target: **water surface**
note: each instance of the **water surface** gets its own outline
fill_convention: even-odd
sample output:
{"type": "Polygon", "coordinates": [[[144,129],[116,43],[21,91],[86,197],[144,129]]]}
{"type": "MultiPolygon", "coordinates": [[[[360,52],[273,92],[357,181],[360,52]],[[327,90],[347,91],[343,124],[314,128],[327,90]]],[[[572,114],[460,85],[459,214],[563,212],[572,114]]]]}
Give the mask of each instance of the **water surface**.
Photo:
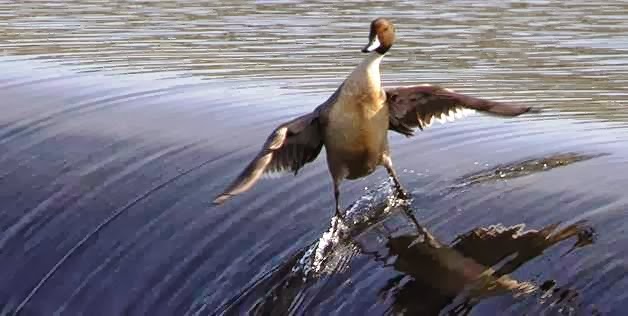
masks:
{"type": "Polygon", "coordinates": [[[43,1],[0,1],[0,199],[0,314],[40,315],[117,314],[194,315],[233,314],[491,314],[621,314],[628,304],[626,217],[628,173],[627,95],[628,79],[628,5],[621,1],[460,1],[388,2],[224,1],[202,4],[193,1],[123,2],[77,0],[60,3],[43,1]],[[326,99],[361,58],[371,18],[392,16],[400,38],[382,65],[385,86],[437,83],[468,94],[542,107],[544,113],[506,120],[478,115],[434,127],[411,138],[391,135],[394,162],[413,200],[405,203],[393,197],[383,169],[365,179],[345,183],[342,189],[347,218],[336,231],[331,229],[333,197],[323,154],[296,177],[263,180],[251,191],[218,208],[209,203],[246,163],[276,124],[310,110],[326,99]]]}

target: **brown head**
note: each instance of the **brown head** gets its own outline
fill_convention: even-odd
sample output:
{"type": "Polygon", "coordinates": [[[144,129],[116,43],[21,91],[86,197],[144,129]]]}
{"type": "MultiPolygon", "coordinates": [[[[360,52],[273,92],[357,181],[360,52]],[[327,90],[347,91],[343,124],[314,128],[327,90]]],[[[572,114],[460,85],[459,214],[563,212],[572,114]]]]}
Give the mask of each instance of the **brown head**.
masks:
{"type": "Polygon", "coordinates": [[[369,38],[369,43],[361,50],[365,53],[375,51],[382,55],[386,53],[392,46],[395,40],[395,30],[394,26],[391,22],[386,19],[382,18],[378,18],[373,20],[371,24],[369,38]]]}

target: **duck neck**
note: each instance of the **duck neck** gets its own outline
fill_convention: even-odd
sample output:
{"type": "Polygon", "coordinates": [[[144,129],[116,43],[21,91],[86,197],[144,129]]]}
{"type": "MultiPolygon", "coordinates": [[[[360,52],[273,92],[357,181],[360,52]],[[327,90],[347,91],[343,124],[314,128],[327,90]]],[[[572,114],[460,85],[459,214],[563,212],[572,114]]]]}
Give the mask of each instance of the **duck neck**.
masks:
{"type": "Polygon", "coordinates": [[[378,88],[381,86],[380,75],[380,64],[384,56],[384,55],[374,51],[369,54],[362,62],[359,68],[357,69],[361,69],[365,73],[359,74],[365,76],[370,82],[374,87],[378,88]]]}

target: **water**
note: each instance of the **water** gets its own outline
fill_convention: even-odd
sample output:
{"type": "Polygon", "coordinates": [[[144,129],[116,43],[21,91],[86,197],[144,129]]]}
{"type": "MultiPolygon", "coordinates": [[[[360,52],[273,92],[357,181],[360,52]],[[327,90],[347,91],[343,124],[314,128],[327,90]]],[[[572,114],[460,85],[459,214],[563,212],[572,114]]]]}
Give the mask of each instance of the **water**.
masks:
{"type": "Polygon", "coordinates": [[[194,315],[233,314],[460,314],[621,315],[628,304],[626,214],[628,94],[628,5],[622,1],[454,1],[394,2],[216,1],[206,5],[193,1],[115,2],[85,1],[0,1],[0,114],[0,314],[40,315],[117,314],[194,315]],[[393,198],[383,169],[368,178],[343,184],[343,204],[348,218],[333,231],[333,195],[323,156],[297,176],[263,180],[251,191],[215,208],[209,202],[241,169],[275,125],[322,103],[360,59],[372,17],[392,16],[400,37],[382,66],[385,86],[437,83],[467,94],[542,107],[544,113],[506,120],[477,115],[452,123],[438,124],[412,138],[391,135],[393,159],[412,200],[408,204],[393,198]]]}

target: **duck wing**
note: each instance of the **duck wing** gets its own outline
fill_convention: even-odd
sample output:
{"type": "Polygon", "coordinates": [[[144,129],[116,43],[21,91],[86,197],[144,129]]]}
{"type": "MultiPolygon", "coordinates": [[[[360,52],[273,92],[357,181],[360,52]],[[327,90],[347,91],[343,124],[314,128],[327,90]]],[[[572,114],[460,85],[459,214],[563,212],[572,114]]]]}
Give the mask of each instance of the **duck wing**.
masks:
{"type": "Polygon", "coordinates": [[[457,93],[452,90],[437,86],[425,85],[386,89],[387,99],[390,115],[389,129],[407,136],[413,136],[415,127],[421,130],[430,126],[434,120],[451,121],[455,118],[459,118],[469,112],[474,110],[503,117],[513,117],[530,111],[538,112],[534,108],[510,103],[493,101],[457,93]]]}
{"type": "Polygon", "coordinates": [[[336,101],[341,89],[342,84],[329,98],[312,112],[296,118],[280,125],[271,133],[260,150],[254,158],[228,187],[225,191],[214,199],[213,204],[221,204],[231,197],[244,192],[251,188],[264,174],[269,174],[290,171],[296,175],[304,165],[315,160],[323,147],[323,126],[327,119],[328,110],[336,101]]]}
{"type": "Polygon", "coordinates": [[[323,146],[322,136],[319,124],[319,118],[318,113],[312,112],[280,125],[276,128],[266,140],[261,149],[255,157],[245,168],[234,181],[230,184],[224,192],[214,199],[214,204],[221,204],[229,198],[248,190],[257,182],[262,175],[287,171],[292,171],[296,174],[304,165],[314,160],[319,154],[323,146]]]}

